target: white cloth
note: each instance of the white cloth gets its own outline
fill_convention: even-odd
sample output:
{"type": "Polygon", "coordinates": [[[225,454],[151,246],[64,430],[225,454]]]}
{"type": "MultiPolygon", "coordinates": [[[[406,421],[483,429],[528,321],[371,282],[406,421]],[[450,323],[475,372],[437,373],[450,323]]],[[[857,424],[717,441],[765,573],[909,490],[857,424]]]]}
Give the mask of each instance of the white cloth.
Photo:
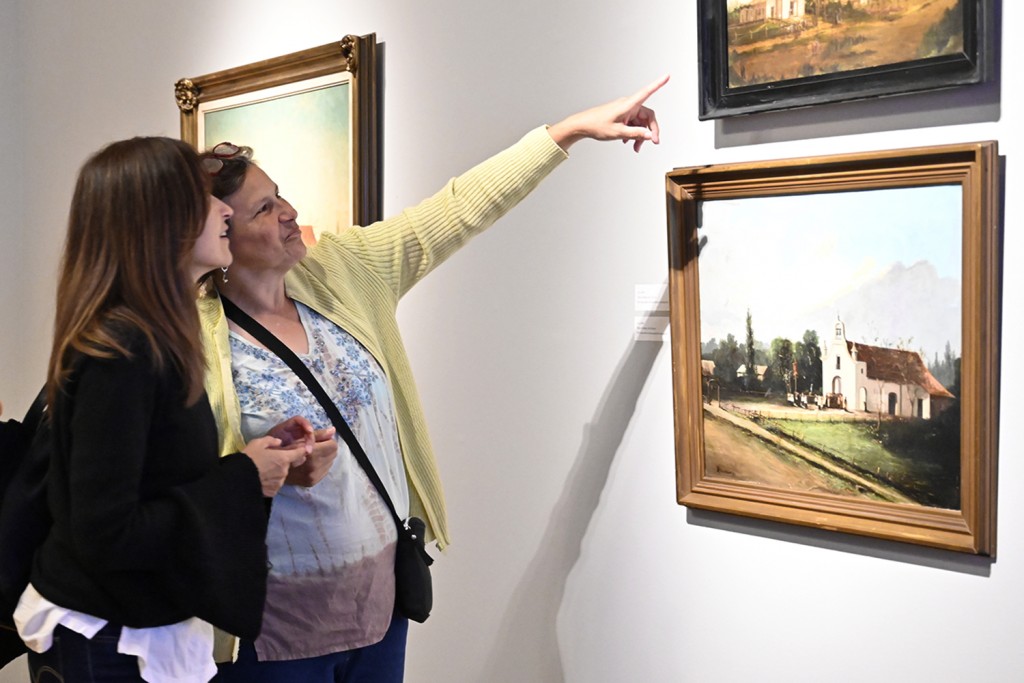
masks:
{"type": "MultiPolygon", "coordinates": [[[[138,629],[122,627],[118,643],[118,652],[138,657],[141,678],[150,683],[190,683],[210,681],[217,671],[213,656],[213,629],[211,625],[197,618],[190,619],[166,626],[138,629]]],[[[53,632],[59,624],[91,640],[107,624],[106,620],[57,606],[48,600],[29,584],[20,599],[14,614],[15,624],[22,639],[31,650],[38,653],[46,652],[52,646],[53,632]]]]}

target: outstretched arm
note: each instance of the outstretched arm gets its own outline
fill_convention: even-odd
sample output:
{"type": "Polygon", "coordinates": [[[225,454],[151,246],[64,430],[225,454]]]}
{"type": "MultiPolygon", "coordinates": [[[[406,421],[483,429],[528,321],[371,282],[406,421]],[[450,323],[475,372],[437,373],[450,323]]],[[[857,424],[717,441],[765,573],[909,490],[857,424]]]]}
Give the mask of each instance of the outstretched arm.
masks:
{"type": "Polygon", "coordinates": [[[564,150],[568,150],[571,145],[582,139],[633,141],[634,151],[639,151],[643,143],[648,140],[655,144],[659,144],[659,128],[654,111],[644,105],[645,101],[669,80],[669,76],[665,75],[632,95],[620,98],[607,103],[572,115],[549,127],[548,131],[554,141],[564,150]]]}

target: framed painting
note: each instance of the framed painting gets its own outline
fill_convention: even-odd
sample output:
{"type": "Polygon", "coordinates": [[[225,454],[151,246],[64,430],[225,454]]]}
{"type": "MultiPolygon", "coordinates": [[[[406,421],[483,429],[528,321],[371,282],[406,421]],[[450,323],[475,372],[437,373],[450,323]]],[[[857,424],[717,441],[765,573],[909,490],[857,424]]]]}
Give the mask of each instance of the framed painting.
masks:
{"type": "Polygon", "coordinates": [[[175,85],[182,139],[205,151],[223,140],[253,148],[255,161],[276,181],[282,193],[297,208],[304,241],[311,245],[322,231],[338,232],[352,225],[368,225],[381,217],[380,187],[381,179],[379,122],[381,116],[378,54],[375,33],[363,36],[346,35],[341,41],[231,69],[177,81],[175,85]]]}
{"type": "Polygon", "coordinates": [[[999,359],[1000,257],[996,142],[984,142],[936,147],[677,169],[667,174],[670,269],[669,281],[678,501],[682,505],[989,556],[995,553],[999,359]]]}
{"type": "Polygon", "coordinates": [[[991,61],[992,0],[698,0],[700,83],[700,120],[978,83],[987,79],[991,61]]]}

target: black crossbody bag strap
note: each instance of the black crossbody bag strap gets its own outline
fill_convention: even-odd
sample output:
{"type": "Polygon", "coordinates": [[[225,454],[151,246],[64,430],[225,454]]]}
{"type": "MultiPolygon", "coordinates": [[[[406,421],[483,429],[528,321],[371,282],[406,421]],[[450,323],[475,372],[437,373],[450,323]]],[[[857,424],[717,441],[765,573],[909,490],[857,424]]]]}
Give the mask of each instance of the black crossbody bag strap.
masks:
{"type": "Polygon", "coordinates": [[[320,403],[336,428],[349,447],[353,455],[379,493],[386,504],[400,530],[404,527],[404,522],[398,515],[393,503],[386,489],[351,429],[334,403],[306,365],[299,359],[297,355],[266,328],[221,294],[221,300],[227,317],[244,329],[283,360],[303,382],[320,403]]]}

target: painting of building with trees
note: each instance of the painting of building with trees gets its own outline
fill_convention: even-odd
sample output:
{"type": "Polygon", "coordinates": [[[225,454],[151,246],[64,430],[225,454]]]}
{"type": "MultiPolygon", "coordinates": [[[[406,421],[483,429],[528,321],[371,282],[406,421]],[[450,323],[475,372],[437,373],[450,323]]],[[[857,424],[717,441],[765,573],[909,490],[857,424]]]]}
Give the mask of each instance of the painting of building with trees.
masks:
{"type": "Polygon", "coordinates": [[[959,53],[963,48],[963,0],[727,0],[728,83],[731,88],[852,71],[959,53]]]}
{"type": "Polygon", "coordinates": [[[746,198],[703,202],[701,234],[706,241],[699,258],[701,349],[705,467],[707,476],[800,490],[951,509],[959,509],[960,465],[960,197],[957,187],[928,187],[783,197],[746,198]]]}

